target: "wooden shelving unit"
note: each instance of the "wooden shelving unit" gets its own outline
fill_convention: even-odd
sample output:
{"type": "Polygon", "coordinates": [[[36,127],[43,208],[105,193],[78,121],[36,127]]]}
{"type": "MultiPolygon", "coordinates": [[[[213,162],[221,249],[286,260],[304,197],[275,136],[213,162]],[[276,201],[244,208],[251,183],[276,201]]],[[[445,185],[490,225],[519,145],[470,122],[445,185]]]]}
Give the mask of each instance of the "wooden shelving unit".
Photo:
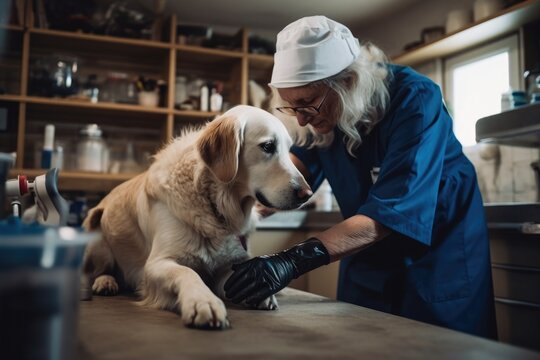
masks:
{"type": "MultiPolygon", "coordinates": [[[[193,74],[201,77],[224,82],[231,97],[225,100],[231,105],[248,104],[248,81],[253,78],[263,84],[269,81],[273,58],[267,55],[248,54],[248,29],[242,29],[242,48],[237,51],[207,48],[176,43],[176,17],[171,17],[163,30],[163,40],[145,40],[39,28],[32,27],[32,18],[28,15],[25,26],[11,25],[0,25],[0,33],[4,32],[7,37],[17,34],[18,48],[21,57],[17,62],[20,80],[14,90],[0,95],[0,104],[8,104],[16,113],[16,128],[4,136],[11,139],[0,146],[0,152],[17,152],[17,163],[9,175],[24,174],[32,178],[46,171],[32,167],[36,140],[42,137],[42,129],[46,123],[58,124],[69,135],[76,136],[76,129],[88,123],[95,122],[110,127],[109,136],[133,140],[129,132],[138,129],[138,135],[145,142],[154,144],[156,149],[177,134],[184,124],[203,123],[212,119],[220,113],[176,109],[174,105],[176,75],[193,74]],[[167,88],[164,104],[159,107],[146,107],[139,105],[108,102],[93,103],[78,99],[40,97],[29,93],[30,73],[34,59],[50,53],[75,54],[99,71],[109,71],[115,67],[136,73],[148,74],[166,80],[167,88]],[[144,139],[144,130],[148,130],[148,136],[144,139]]],[[[107,191],[122,182],[131,178],[135,174],[111,174],[73,171],[69,169],[60,172],[59,184],[60,190],[107,191]]],[[[4,65],[0,55],[0,72],[4,65]]]]}
{"type": "Polygon", "coordinates": [[[420,45],[415,48],[392,57],[392,62],[398,64],[411,66],[423,63],[438,58],[454,54],[497,38],[518,30],[522,26],[527,23],[536,20],[540,17],[540,0],[527,0],[505,9],[500,12],[490,17],[474,23],[460,30],[447,34],[442,38],[432,42],[420,45]]]}

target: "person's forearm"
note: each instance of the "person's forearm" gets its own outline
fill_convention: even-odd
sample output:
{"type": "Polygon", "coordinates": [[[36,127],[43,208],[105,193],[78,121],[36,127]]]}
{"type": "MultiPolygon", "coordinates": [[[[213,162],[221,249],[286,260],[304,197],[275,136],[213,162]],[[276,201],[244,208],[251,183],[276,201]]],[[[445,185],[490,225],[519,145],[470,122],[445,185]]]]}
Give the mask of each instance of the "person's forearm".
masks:
{"type": "Polygon", "coordinates": [[[390,230],[374,220],[364,215],[356,215],[345,220],[323,232],[319,233],[315,237],[321,240],[321,241],[328,251],[332,262],[359,251],[371,245],[375,242],[382,239],[390,234],[390,230]]]}

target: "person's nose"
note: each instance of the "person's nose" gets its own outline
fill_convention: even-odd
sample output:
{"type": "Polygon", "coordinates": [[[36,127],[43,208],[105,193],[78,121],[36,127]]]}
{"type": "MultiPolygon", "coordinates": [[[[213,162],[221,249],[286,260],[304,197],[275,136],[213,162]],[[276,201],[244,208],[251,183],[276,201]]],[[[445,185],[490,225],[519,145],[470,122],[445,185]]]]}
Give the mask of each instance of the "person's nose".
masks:
{"type": "Polygon", "coordinates": [[[297,113],[296,116],[297,120],[299,125],[303,127],[307,125],[311,121],[313,117],[311,116],[300,113],[297,113]]]}

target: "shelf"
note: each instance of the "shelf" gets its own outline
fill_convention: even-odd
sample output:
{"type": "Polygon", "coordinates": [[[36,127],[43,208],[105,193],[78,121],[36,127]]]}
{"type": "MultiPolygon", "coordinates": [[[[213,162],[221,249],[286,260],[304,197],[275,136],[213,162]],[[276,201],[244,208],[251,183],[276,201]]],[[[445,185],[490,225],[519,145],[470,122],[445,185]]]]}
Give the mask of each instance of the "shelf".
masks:
{"type": "Polygon", "coordinates": [[[208,112],[193,110],[174,110],[174,115],[179,117],[192,118],[197,118],[206,119],[213,118],[221,113],[217,112],[208,112]]]}
{"type": "Polygon", "coordinates": [[[72,100],[60,98],[47,98],[32,96],[18,96],[19,100],[13,100],[16,101],[26,102],[32,104],[39,104],[55,106],[68,107],[89,108],[103,110],[150,113],[157,114],[168,114],[168,108],[154,107],[146,107],[138,105],[126,104],[120,104],[104,102],[93,103],[79,100],[72,100]]]}
{"type": "Polygon", "coordinates": [[[0,101],[17,102],[22,102],[23,97],[19,95],[3,94],[1,94],[0,97],[0,101]]]}
{"type": "Polygon", "coordinates": [[[52,37],[57,37],[69,39],[81,40],[126,45],[156,48],[171,48],[169,43],[153,40],[134,39],[132,38],[117,37],[105,35],[98,35],[79,32],[73,32],[36,28],[30,28],[30,34],[35,34],[52,37]]]}
{"type": "Polygon", "coordinates": [[[447,56],[502,36],[511,32],[516,31],[523,25],[532,21],[537,20],[540,16],[540,0],[527,0],[508,8],[493,16],[472,24],[465,28],[458,31],[447,34],[441,39],[420,46],[411,50],[398,55],[392,58],[393,63],[404,65],[413,65],[423,63],[433,59],[447,56]]]}
{"type": "MultiPolygon", "coordinates": [[[[60,192],[73,190],[92,191],[109,191],[116,186],[136,176],[138,174],[119,174],[97,173],[86,172],[68,171],[60,170],[59,175],[59,182],[58,187],[60,192]]],[[[48,170],[44,169],[16,169],[10,169],[8,178],[13,178],[19,175],[26,175],[28,178],[33,179],[37,176],[45,174],[48,170]]]]}
{"type": "MultiPolygon", "coordinates": [[[[146,107],[138,105],[126,104],[120,104],[104,102],[93,103],[79,100],[71,100],[60,98],[47,98],[31,96],[26,96],[3,94],[5,95],[0,95],[0,101],[13,102],[23,102],[31,104],[35,104],[77,108],[91,108],[101,110],[105,110],[131,112],[143,113],[162,114],[169,114],[169,109],[161,107],[146,107]]],[[[212,118],[220,114],[219,112],[208,112],[193,110],[175,110],[171,111],[175,116],[182,117],[207,119],[205,118],[212,118]]]]}
{"type": "Polygon", "coordinates": [[[476,124],[476,140],[479,142],[493,143],[507,145],[540,148],[540,103],[536,103],[520,107],[497,114],[479,119],[476,124]]]}
{"type": "Polygon", "coordinates": [[[24,31],[24,27],[23,26],[8,24],[0,24],[0,30],[20,31],[24,31]]]}
{"type": "Polygon", "coordinates": [[[198,46],[178,44],[174,46],[177,50],[192,53],[202,54],[207,55],[224,57],[241,58],[243,57],[243,53],[239,51],[226,50],[209,48],[202,47],[198,46]]]}
{"type": "Polygon", "coordinates": [[[251,63],[256,64],[262,67],[272,67],[274,62],[274,58],[272,55],[256,54],[248,54],[248,58],[250,62],[251,63]]]}

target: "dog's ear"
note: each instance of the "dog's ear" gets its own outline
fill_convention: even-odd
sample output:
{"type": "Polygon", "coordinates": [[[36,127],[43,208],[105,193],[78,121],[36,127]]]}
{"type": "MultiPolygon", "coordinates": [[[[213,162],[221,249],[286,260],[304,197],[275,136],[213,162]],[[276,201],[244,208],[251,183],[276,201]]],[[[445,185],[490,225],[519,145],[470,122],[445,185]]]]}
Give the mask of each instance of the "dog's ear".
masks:
{"type": "Polygon", "coordinates": [[[96,208],[98,207],[91,209],[88,214],[83,223],[83,227],[84,227],[86,231],[97,230],[100,226],[101,219],[104,211],[104,208],[96,208]]]}
{"type": "Polygon", "coordinates": [[[197,142],[197,148],[202,159],[215,176],[223,183],[229,183],[234,179],[237,173],[239,164],[239,156],[242,140],[243,142],[243,127],[241,122],[233,116],[221,116],[216,119],[207,125],[197,142]]]}

